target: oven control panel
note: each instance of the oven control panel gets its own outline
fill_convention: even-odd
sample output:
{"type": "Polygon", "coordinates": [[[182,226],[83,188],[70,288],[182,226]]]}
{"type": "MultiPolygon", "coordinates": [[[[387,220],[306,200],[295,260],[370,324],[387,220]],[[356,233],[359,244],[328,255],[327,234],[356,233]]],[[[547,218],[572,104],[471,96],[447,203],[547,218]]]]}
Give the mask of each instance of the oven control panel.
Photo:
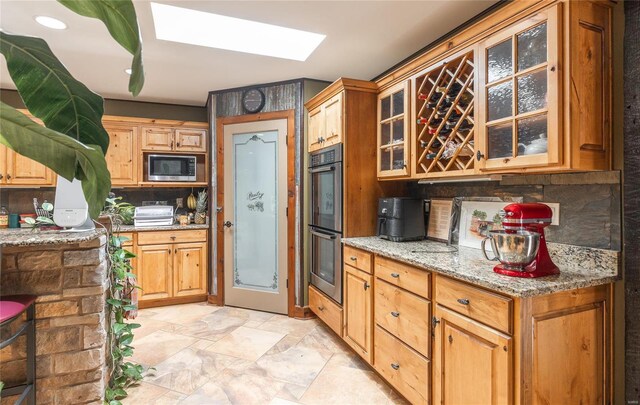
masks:
{"type": "Polygon", "coordinates": [[[342,154],[341,145],[335,145],[335,146],[327,148],[317,152],[311,154],[311,158],[310,167],[315,167],[333,163],[338,162],[342,160],[342,154]]]}

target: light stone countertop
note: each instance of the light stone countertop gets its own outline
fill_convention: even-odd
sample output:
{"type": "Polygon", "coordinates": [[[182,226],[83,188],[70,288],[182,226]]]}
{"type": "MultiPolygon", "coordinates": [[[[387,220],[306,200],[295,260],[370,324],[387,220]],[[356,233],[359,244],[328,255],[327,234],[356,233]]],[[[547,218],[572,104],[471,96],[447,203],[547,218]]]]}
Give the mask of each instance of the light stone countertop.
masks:
{"type": "Polygon", "coordinates": [[[529,297],[610,283],[618,280],[619,252],[615,251],[582,247],[552,243],[548,243],[548,249],[553,260],[560,270],[559,275],[536,278],[521,278],[505,276],[493,272],[493,267],[499,262],[489,262],[482,254],[482,250],[465,247],[449,246],[443,243],[432,241],[402,242],[393,242],[376,237],[342,238],[344,244],[394,259],[418,267],[487,288],[500,293],[515,297],[529,297]]]}
{"type": "Polygon", "coordinates": [[[31,228],[15,228],[13,229],[0,229],[0,247],[34,246],[41,245],[68,244],[75,244],[90,241],[98,238],[107,233],[104,229],[96,228],[95,230],[84,232],[71,232],[67,233],[56,230],[34,230],[31,228]]]}

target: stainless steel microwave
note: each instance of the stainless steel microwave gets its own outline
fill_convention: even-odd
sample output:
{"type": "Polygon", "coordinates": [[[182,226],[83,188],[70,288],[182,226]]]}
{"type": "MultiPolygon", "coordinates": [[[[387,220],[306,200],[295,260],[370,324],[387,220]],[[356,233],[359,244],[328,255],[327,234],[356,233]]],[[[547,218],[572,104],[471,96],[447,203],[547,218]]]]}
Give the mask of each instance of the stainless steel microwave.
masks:
{"type": "Polygon", "coordinates": [[[147,181],[167,181],[196,182],[196,156],[182,155],[167,155],[151,154],[147,156],[147,181]]]}

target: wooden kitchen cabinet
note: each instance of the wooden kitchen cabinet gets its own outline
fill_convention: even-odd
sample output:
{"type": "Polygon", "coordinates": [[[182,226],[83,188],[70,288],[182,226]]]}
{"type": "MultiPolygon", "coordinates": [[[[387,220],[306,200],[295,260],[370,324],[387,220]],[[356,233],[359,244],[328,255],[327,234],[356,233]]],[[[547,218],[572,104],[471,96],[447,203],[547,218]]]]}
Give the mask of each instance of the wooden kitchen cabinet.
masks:
{"type": "Polygon", "coordinates": [[[207,148],[207,141],[206,137],[207,131],[202,129],[175,129],[175,151],[183,152],[206,152],[207,148]]]}
{"type": "Polygon", "coordinates": [[[0,144],[0,186],[55,186],[55,174],[53,171],[41,164],[19,154],[12,150],[0,144]]]}
{"type": "Polygon", "coordinates": [[[206,294],[207,288],[206,274],[207,262],[207,244],[203,242],[197,243],[182,243],[174,245],[174,262],[173,260],[174,276],[173,295],[177,297],[202,294],[206,294]]]}
{"type": "Polygon", "coordinates": [[[480,127],[477,149],[479,160],[478,167],[481,171],[553,165],[561,163],[561,146],[562,134],[560,125],[562,104],[560,60],[562,56],[559,46],[561,39],[561,6],[557,5],[534,15],[488,38],[479,44],[479,113],[480,127]]]}
{"type": "Polygon", "coordinates": [[[195,302],[207,295],[207,271],[208,267],[207,238],[206,230],[178,230],[176,231],[142,231],[137,233],[135,246],[137,254],[134,270],[140,288],[139,299],[142,307],[165,305],[188,302],[195,302]]]}
{"type": "Polygon", "coordinates": [[[348,344],[368,363],[372,364],[373,346],[373,284],[372,275],[345,264],[344,269],[344,340],[348,344]]]}
{"type": "Polygon", "coordinates": [[[174,131],[172,128],[152,127],[142,127],[142,140],[141,149],[148,151],[170,151],[174,150],[174,131]]]}
{"type": "Polygon", "coordinates": [[[134,126],[112,126],[107,124],[105,127],[109,135],[110,139],[109,147],[105,156],[108,169],[111,175],[111,180],[112,186],[135,186],[138,182],[138,165],[140,158],[138,151],[138,128],[134,126]]]}
{"type": "Polygon", "coordinates": [[[148,245],[138,246],[137,253],[137,267],[134,269],[140,289],[139,296],[139,301],[163,299],[172,297],[173,283],[173,246],[169,244],[162,244],[158,245],[148,245]]]}
{"type": "MultiPolygon", "coordinates": [[[[498,174],[529,173],[547,173],[611,169],[612,142],[613,44],[613,19],[616,2],[601,0],[577,1],[552,0],[543,2],[516,2],[487,15],[470,26],[378,79],[379,101],[410,80],[411,111],[410,174],[383,170],[401,160],[381,154],[386,161],[379,162],[378,178],[382,180],[406,177],[414,179],[441,178],[470,178],[498,174]],[[461,98],[455,90],[447,102],[463,117],[451,121],[441,99],[434,97],[439,90],[447,94],[453,84],[463,86],[461,98]],[[431,101],[435,108],[424,108],[431,101]]],[[[388,129],[381,127],[377,146],[384,151],[388,129]]],[[[379,111],[378,122],[383,123],[379,111]]]]}
{"type": "Polygon", "coordinates": [[[309,152],[337,144],[342,142],[343,126],[343,91],[326,100],[320,105],[309,112],[309,125],[308,132],[309,144],[308,148],[309,152]]]}
{"type": "Polygon", "coordinates": [[[308,151],[312,152],[321,148],[320,142],[321,132],[323,132],[322,125],[323,127],[322,114],[322,109],[323,108],[319,107],[309,112],[308,117],[308,128],[307,132],[308,136],[308,151]]]}
{"type": "Polygon", "coordinates": [[[385,90],[378,95],[377,104],[377,172],[379,178],[390,177],[396,178],[410,175],[409,160],[411,151],[410,136],[410,116],[409,112],[410,106],[410,94],[409,81],[405,81],[385,90]]]}
{"type": "Polygon", "coordinates": [[[183,152],[193,152],[204,153],[207,149],[207,131],[203,129],[180,128],[166,127],[142,127],[142,137],[141,150],[146,151],[183,152]]]}
{"type": "Polygon", "coordinates": [[[512,404],[512,345],[510,337],[436,304],[435,316],[440,322],[434,329],[433,386],[434,404],[512,404]]]}

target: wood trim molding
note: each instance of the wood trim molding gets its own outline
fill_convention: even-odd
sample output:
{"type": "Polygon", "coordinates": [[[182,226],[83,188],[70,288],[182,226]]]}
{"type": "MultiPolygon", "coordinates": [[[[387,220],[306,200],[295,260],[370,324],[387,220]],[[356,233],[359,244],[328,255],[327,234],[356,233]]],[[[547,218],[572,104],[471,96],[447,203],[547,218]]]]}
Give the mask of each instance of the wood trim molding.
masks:
{"type": "MultiPolygon", "coordinates": [[[[295,110],[290,110],[217,118],[216,123],[217,185],[217,201],[224,201],[224,125],[281,119],[287,119],[287,189],[289,213],[287,219],[287,266],[288,290],[287,288],[288,314],[291,318],[296,316],[295,295],[295,231],[296,227],[295,214],[296,201],[295,178],[295,110]]],[[[224,306],[224,229],[223,225],[224,219],[222,215],[217,216],[217,266],[216,271],[218,283],[217,295],[209,295],[209,302],[224,306]]]]}
{"type": "Polygon", "coordinates": [[[178,120],[156,119],[134,117],[103,115],[103,122],[116,123],[121,122],[119,123],[146,125],[180,127],[198,128],[205,129],[209,128],[207,122],[183,121],[178,120]]]}
{"type": "Polygon", "coordinates": [[[379,78],[375,82],[381,91],[401,81],[406,80],[427,66],[435,63],[466,47],[471,45],[514,23],[523,19],[528,15],[535,13],[546,7],[563,0],[518,0],[505,5],[495,12],[487,16],[451,37],[441,42],[400,67],[379,78]]]}
{"type": "Polygon", "coordinates": [[[141,309],[155,307],[174,305],[184,304],[188,303],[207,302],[207,294],[198,294],[198,295],[178,297],[165,298],[159,299],[143,300],[138,302],[138,308],[141,309]]]}
{"type": "Polygon", "coordinates": [[[336,95],[343,90],[353,90],[361,92],[378,93],[378,86],[373,82],[344,78],[339,78],[334,82],[305,103],[305,107],[310,111],[316,108],[328,99],[336,95]]]}

